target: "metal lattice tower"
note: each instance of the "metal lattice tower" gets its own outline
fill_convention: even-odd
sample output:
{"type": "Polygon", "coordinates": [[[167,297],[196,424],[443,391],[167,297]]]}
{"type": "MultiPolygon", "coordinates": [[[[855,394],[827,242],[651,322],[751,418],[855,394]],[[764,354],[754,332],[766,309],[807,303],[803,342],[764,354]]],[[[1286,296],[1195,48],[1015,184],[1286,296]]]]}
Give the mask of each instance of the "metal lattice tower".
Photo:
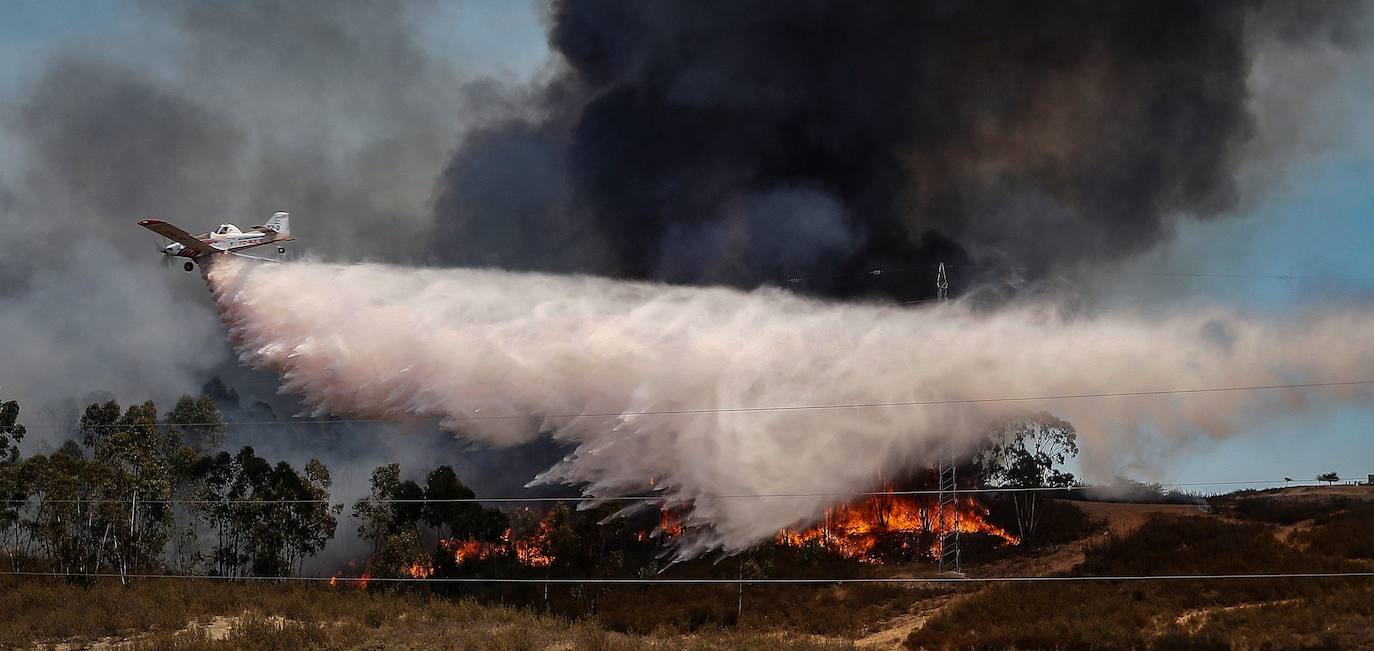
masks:
{"type": "MultiPolygon", "coordinates": [[[[961,558],[959,546],[959,517],[956,463],[952,439],[947,437],[940,451],[937,473],[938,479],[937,514],[938,532],[936,550],[938,569],[941,573],[948,571],[961,572],[961,558]]],[[[936,282],[937,300],[942,302],[948,299],[948,281],[944,265],[941,261],[938,267],[936,282]]]]}
{"type": "Polygon", "coordinates": [[[937,542],[937,551],[939,571],[943,573],[947,571],[961,572],[961,557],[959,545],[959,517],[956,464],[952,451],[952,445],[946,444],[940,458],[939,468],[938,515],[940,526],[937,542]]]}

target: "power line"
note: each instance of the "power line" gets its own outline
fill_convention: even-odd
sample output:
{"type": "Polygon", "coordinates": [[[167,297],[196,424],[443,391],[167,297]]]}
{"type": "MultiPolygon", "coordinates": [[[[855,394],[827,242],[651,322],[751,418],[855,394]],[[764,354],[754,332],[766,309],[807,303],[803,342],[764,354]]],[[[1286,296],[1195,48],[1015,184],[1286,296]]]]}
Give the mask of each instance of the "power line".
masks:
{"type": "Polygon", "coordinates": [[[1114,272],[1124,275],[1140,275],[1147,276],[1170,277],[1209,278],[1259,280],[1299,281],[1330,282],[1342,281],[1347,282],[1374,282],[1374,277],[1346,276],[1267,275],[1263,274],[1191,272],[1120,271],[1114,272]]]}
{"type": "MultiPolygon", "coordinates": [[[[441,498],[405,498],[367,499],[370,503],[387,504],[464,503],[554,503],[567,502],[676,501],[671,497],[661,494],[620,496],[504,497],[441,498]]],[[[711,496],[716,499],[799,498],[845,498],[923,496],[936,496],[940,491],[933,489],[839,492],[732,494],[711,496]]],[[[957,494],[1034,493],[1111,491],[1118,489],[1130,490],[1135,486],[1091,485],[1060,487],[990,487],[957,489],[957,494]]],[[[1140,487],[1178,488],[1212,486],[1281,485],[1292,487],[1321,487],[1329,484],[1317,480],[1291,481],[1280,479],[1261,480],[1235,480],[1200,482],[1150,483],[1140,487]]],[[[331,504],[331,499],[277,499],[269,500],[247,499],[139,499],[140,504],[331,504]]],[[[48,504],[73,504],[130,503],[132,498],[106,498],[78,499],[41,500],[48,504]]],[[[0,503],[30,503],[32,499],[2,499],[0,503]]],[[[1349,476],[1359,476],[1359,472],[1349,476]]]]}
{"type": "MultiPolygon", "coordinates": [[[[1374,283],[1374,277],[1348,276],[1335,275],[1327,276],[1277,275],[1238,273],[1217,273],[1184,271],[1179,272],[1132,271],[1116,270],[1113,274],[1156,277],[1233,279],[1238,280],[1264,280],[1290,282],[1339,282],[1374,283]]],[[[824,278],[830,279],[868,277],[880,278],[905,272],[931,272],[932,266],[926,266],[874,269],[866,272],[824,278]]],[[[919,299],[896,301],[890,304],[897,305],[914,305],[939,302],[940,298],[924,298],[919,299]]],[[[786,279],[786,283],[794,285],[807,281],[807,278],[794,277],[786,279]]]]}
{"type": "MultiPolygon", "coordinates": [[[[1327,388],[1374,385],[1374,380],[1362,380],[1169,389],[1110,392],[1097,392],[987,398],[965,398],[862,403],[780,405],[770,406],[702,408],[608,412],[588,412],[564,414],[482,415],[446,415],[444,420],[477,421],[522,420],[534,418],[557,419],[685,415],[859,409],[1047,401],[1219,393],[1270,390],[1327,388]]],[[[395,423],[384,419],[340,419],[327,421],[284,421],[224,422],[223,426],[273,426],[326,425],[360,423],[395,423]]],[[[83,429],[95,429],[164,426],[193,427],[211,427],[215,425],[203,423],[148,423],[131,425],[89,425],[83,429]]],[[[79,425],[51,423],[37,423],[26,427],[71,427],[82,429],[79,425]]]]}
{"type": "Polygon", "coordinates": [[[1032,576],[965,577],[961,576],[905,577],[771,578],[616,578],[594,577],[583,578],[467,577],[431,577],[427,578],[395,577],[254,576],[96,573],[5,571],[0,576],[59,577],[142,579],[173,579],[219,581],[243,581],[337,583],[369,583],[512,584],[695,585],[723,584],[728,585],[820,585],[865,583],[869,584],[1050,583],[1152,581],[1196,581],[1288,579],[1374,578],[1374,571],[1287,573],[1130,575],[1032,576]]]}
{"type": "MultiPolygon", "coordinates": [[[[1367,283],[1374,282],[1374,277],[1343,275],[1316,275],[1209,272],[1201,271],[1149,271],[1115,270],[1104,275],[1115,275],[1187,278],[1207,278],[1249,280],[1265,280],[1291,282],[1352,282],[1367,283]]],[[[781,277],[773,279],[783,284],[795,285],[813,281],[821,281],[851,279],[866,277],[879,278],[909,273],[931,274],[936,268],[935,264],[892,267],[876,267],[866,271],[849,273],[781,277]]],[[[924,299],[915,301],[905,301],[897,304],[929,302],[937,299],[924,299]]]]}

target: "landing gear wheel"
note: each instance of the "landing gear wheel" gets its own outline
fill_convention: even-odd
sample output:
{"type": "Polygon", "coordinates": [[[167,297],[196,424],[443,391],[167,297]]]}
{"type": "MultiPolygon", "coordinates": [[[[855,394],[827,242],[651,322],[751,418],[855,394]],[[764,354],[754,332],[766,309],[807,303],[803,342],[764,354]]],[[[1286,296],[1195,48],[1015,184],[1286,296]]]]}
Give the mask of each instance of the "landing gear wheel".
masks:
{"type": "Polygon", "coordinates": [[[287,250],[283,247],[277,247],[277,253],[280,254],[284,254],[287,250]]]}
{"type": "Polygon", "coordinates": [[[183,266],[186,272],[192,272],[194,269],[194,264],[188,260],[183,266]]]}

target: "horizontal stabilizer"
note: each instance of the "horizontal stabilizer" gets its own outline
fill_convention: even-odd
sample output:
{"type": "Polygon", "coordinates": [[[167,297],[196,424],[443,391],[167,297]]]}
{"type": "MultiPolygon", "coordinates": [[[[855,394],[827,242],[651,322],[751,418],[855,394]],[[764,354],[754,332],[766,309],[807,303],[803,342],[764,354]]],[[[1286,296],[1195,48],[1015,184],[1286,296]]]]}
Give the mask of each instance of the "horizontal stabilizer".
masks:
{"type": "Polygon", "coordinates": [[[271,219],[264,224],[255,226],[253,228],[260,231],[267,232],[273,232],[282,235],[289,235],[289,213],[285,212],[276,212],[271,219]]]}

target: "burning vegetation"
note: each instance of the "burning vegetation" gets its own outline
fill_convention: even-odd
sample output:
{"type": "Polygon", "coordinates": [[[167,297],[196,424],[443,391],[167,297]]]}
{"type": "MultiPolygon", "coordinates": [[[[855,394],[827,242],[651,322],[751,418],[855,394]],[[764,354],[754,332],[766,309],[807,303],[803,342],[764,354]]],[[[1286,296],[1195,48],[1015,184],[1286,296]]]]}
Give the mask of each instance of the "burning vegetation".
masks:
{"type": "MultiPolygon", "coordinates": [[[[505,530],[498,541],[493,542],[474,539],[459,540],[455,539],[441,539],[438,544],[439,549],[450,552],[456,564],[461,565],[469,561],[485,560],[502,556],[514,558],[519,564],[530,567],[548,567],[554,560],[550,550],[553,529],[552,518],[555,512],[551,510],[540,519],[534,531],[526,536],[514,537],[510,527],[505,530]]],[[[419,576],[413,572],[411,576],[419,576]]]]}
{"type": "MultiPolygon", "coordinates": [[[[662,572],[679,544],[694,534],[683,525],[692,504],[664,504],[656,511],[626,516],[610,505],[580,511],[562,503],[546,510],[524,507],[505,510],[485,509],[448,466],[440,466],[428,475],[423,486],[412,480],[401,480],[398,464],[376,469],[371,496],[354,504],[353,514],[362,523],[358,534],[375,546],[365,569],[380,576],[421,578],[460,576],[518,576],[533,569],[546,576],[623,576],[662,572]]],[[[827,559],[841,563],[886,564],[924,562],[937,557],[940,536],[956,531],[968,543],[983,549],[1044,543],[1050,538],[1035,533],[1042,520],[1052,529],[1075,533],[1087,527],[1083,519],[1065,515],[1078,512],[1031,493],[994,494],[983,500],[965,492],[942,514],[939,497],[926,490],[936,483],[935,471],[909,473],[896,480],[877,479],[882,490],[827,509],[818,519],[776,532],[748,553],[752,556],[827,559]]],[[[965,491],[992,478],[998,485],[1071,486],[1076,479],[1057,468],[1076,453],[1076,432],[1071,424],[1044,413],[1024,415],[999,427],[959,472],[965,491]]]]}
{"type": "MultiPolygon", "coordinates": [[[[1020,538],[989,521],[989,509],[972,496],[961,497],[956,512],[941,513],[935,496],[902,494],[888,485],[882,493],[827,509],[821,520],[810,527],[780,530],[771,541],[777,547],[799,549],[822,549],[840,558],[874,564],[916,562],[936,557],[939,534],[957,529],[960,534],[980,536],[1000,546],[1021,544],[1020,538]]],[[[405,538],[414,543],[419,553],[388,565],[397,576],[424,579],[484,564],[503,563],[528,568],[549,568],[560,558],[559,550],[591,543],[599,552],[626,553],[619,545],[638,546],[659,557],[685,529],[672,509],[661,510],[652,522],[643,522],[602,535],[587,536],[575,532],[574,519],[587,521],[586,526],[598,529],[613,528],[596,517],[580,518],[565,507],[556,507],[541,513],[527,507],[514,510],[507,515],[518,526],[508,526],[492,540],[475,537],[442,537],[433,544],[433,553],[426,558],[416,539],[405,538]],[[570,535],[594,538],[569,543],[570,535]],[[622,536],[620,544],[607,539],[622,536]]],[[[387,566],[385,552],[368,563],[368,568],[387,566]]]]}
{"type": "Polygon", "coordinates": [[[937,552],[937,536],[943,532],[957,530],[961,534],[979,534],[993,537],[1005,545],[1020,544],[1020,539],[988,521],[989,510],[972,497],[959,498],[957,510],[941,514],[937,500],[932,496],[895,495],[890,487],[881,494],[828,509],[821,522],[809,528],[780,530],[775,539],[777,544],[797,547],[813,544],[832,550],[845,557],[871,563],[915,560],[919,558],[934,558],[937,552]]]}

